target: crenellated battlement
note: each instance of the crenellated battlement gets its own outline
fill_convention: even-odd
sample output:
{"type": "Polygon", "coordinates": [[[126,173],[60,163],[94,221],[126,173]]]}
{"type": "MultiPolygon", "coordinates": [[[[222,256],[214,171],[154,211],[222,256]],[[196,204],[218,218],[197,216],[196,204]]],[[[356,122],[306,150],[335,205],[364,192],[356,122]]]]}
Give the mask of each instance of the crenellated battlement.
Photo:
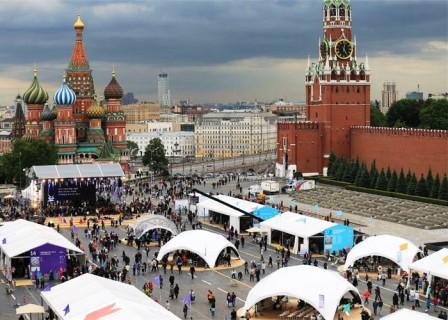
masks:
{"type": "Polygon", "coordinates": [[[362,132],[372,134],[397,135],[418,136],[435,137],[444,138],[448,138],[448,130],[437,130],[427,129],[405,128],[397,128],[383,127],[361,126],[352,126],[350,130],[354,133],[362,132]]]}
{"type": "Polygon", "coordinates": [[[318,122],[308,121],[301,121],[297,122],[293,121],[282,121],[277,123],[279,129],[287,130],[292,129],[298,130],[301,129],[317,129],[319,128],[319,124],[318,122]]]}

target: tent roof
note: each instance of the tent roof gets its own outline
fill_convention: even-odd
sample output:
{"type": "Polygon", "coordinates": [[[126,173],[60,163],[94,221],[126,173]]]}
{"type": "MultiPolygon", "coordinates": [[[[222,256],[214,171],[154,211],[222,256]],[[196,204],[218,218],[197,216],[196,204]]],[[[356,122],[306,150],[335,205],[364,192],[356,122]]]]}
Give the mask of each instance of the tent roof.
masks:
{"type": "Polygon", "coordinates": [[[253,214],[263,220],[267,220],[272,218],[280,214],[279,210],[275,208],[273,208],[267,205],[266,205],[256,209],[253,213],[253,214]]]}
{"type": "Polygon", "coordinates": [[[244,306],[246,310],[261,301],[270,297],[284,295],[297,298],[303,300],[312,306],[323,316],[325,320],[333,320],[341,299],[345,294],[351,291],[359,296],[358,290],[349,282],[336,272],[305,265],[286,267],[277,270],[264,278],[251,289],[246,299],[244,306]],[[324,303],[323,307],[319,308],[319,295],[324,295],[324,303]]]}
{"type": "MultiPolygon", "coordinates": [[[[230,216],[239,217],[244,216],[242,212],[236,210],[210,198],[206,200],[198,203],[197,207],[213,211],[222,214],[230,216]]],[[[253,213],[257,209],[264,206],[254,202],[241,199],[223,195],[216,195],[211,197],[213,197],[249,213],[253,213]]]]}
{"type": "Polygon", "coordinates": [[[49,227],[25,220],[21,219],[4,223],[0,228],[0,249],[9,257],[14,257],[48,243],[53,245],[71,250],[76,252],[83,253],[82,251],[66,238],[55,230],[49,227]],[[3,244],[3,239],[6,239],[6,244],[3,244]]]}
{"type": "Polygon", "coordinates": [[[171,232],[173,236],[177,235],[177,230],[176,226],[173,221],[161,215],[149,214],[145,214],[139,218],[134,222],[132,226],[135,232],[136,237],[139,238],[147,232],[154,229],[163,229],[167,230],[171,232]]]}
{"type": "Polygon", "coordinates": [[[118,163],[96,163],[94,164],[80,164],[58,165],[34,166],[31,169],[31,174],[33,174],[39,179],[52,179],[75,178],[83,178],[106,177],[121,177],[125,175],[121,167],[118,163]]]}
{"type": "Polygon", "coordinates": [[[268,220],[261,222],[260,224],[263,228],[267,228],[276,230],[280,231],[303,238],[307,238],[323,232],[325,230],[337,224],[308,216],[298,214],[291,212],[285,212],[268,220]]]}
{"type": "Polygon", "coordinates": [[[45,313],[45,311],[44,307],[39,305],[33,304],[28,304],[21,306],[16,309],[16,313],[17,315],[26,314],[41,314],[45,313]]]}
{"type": "Polygon", "coordinates": [[[88,315],[105,308],[116,309],[120,309],[115,312],[101,317],[101,319],[108,320],[119,320],[128,319],[137,320],[141,319],[144,320],[148,319],[148,315],[155,319],[179,320],[179,318],[148,297],[141,291],[134,286],[104,278],[90,274],[85,274],[51,288],[50,291],[42,291],[40,295],[61,320],[86,319],[88,315]],[[69,304],[69,312],[64,316],[64,310],[69,304]]]}
{"type": "Polygon", "coordinates": [[[428,314],[415,311],[407,309],[401,309],[397,311],[381,318],[383,320],[410,320],[408,319],[417,320],[435,320],[438,318],[428,315],[428,314]]]}
{"type": "Polygon", "coordinates": [[[409,268],[415,256],[420,250],[410,241],[399,237],[388,235],[379,235],[370,237],[359,243],[352,248],[348,254],[344,267],[346,269],[353,266],[354,262],[364,257],[375,256],[380,256],[388,259],[396,263],[402,269],[407,272],[409,272],[409,268]]]}
{"type": "Polygon", "coordinates": [[[179,250],[186,250],[194,253],[200,256],[208,265],[211,268],[215,267],[216,261],[219,255],[225,248],[229,247],[233,248],[237,252],[238,252],[235,246],[229,241],[221,235],[209,231],[201,230],[191,230],[182,232],[162,246],[159,252],[157,259],[160,261],[166,255],[171,252],[179,250]]]}
{"type": "Polygon", "coordinates": [[[411,264],[411,269],[429,274],[438,277],[448,280],[448,248],[444,248],[426,257],[411,264]]]}

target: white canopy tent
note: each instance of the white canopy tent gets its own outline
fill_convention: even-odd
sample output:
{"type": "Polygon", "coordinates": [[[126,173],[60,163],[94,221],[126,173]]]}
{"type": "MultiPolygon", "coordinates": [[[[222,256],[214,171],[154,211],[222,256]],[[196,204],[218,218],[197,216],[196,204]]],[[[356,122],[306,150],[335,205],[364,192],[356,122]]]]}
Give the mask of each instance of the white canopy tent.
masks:
{"type": "Polygon", "coordinates": [[[434,320],[438,318],[428,315],[428,314],[415,311],[407,309],[401,309],[397,311],[381,318],[383,320],[434,320]]]}
{"type": "Polygon", "coordinates": [[[134,229],[135,235],[138,239],[139,238],[149,231],[156,229],[163,229],[169,231],[175,237],[178,233],[177,228],[173,221],[161,215],[148,214],[143,215],[134,222],[131,227],[134,229]]]}
{"type": "Polygon", "coordinates": [[[373,236],[368,238],[354,246],[350,251],[347,256],[344,268],[346,270],[354,265],[355,261],[365,257],[376,256],[380,256],[389,259],[398,265],[404,271],[409,272],[410,265],[412,264],[414,257],[421,250],[408,240],[399,237],[388,235],[381,235],[377,236],[373,236]]]}
{"type": "Polygon", "coordinates": [[[211,232],[203,230],[189,230],[181,233],[169,241],[161,247],[157,257],[160,262],[163,258],[163,257],[172,252],[179,250],[186,250],[194,253],[201,257],[207,264],[211,268],[215,267],[218,256],[223,250],[229,247],[233,249],[239,257],[238,251],[233,244],[221,235],[211,232]]]}
{"type": "Polygon", "coordinates": [[[121,320],[125,319],[140,320],[145,320],[149,318],[157,319],[176,320],[180,319],[162,306],[148,297],[141,291],[134,286],[115,281],[90,274],[85,274],[51,288],[50,291],[42,291],[41,296],[45,302],[55,313],[59,319],[64,320],[87,319],[94,319],[121,320]],[[69,313],[65,312],[68,305],[69,313]]]}
{"type": "Polygon", "coordinates": [[[411,269],[416,271],[423,272],[429,275],[434,276],[448,280],[448,248],[444,248],[420,260],[413,262],[410,267],[411,269]]]}
{"type": "MultiPolygon", "coordinates": [[[[11,264],[11,259],[31,250],[46,244],[50,244],[70,250],[77,253],[84,254],[82,250],[77,247],[65,237],[52,228],[29,221],[19,219],[14,221],[4,223],[0,228],[0,247],[1,257],[0,261],[2,265],[6,265],[10,270],[11,264]]],[[[10,273],[5,276],[11,277],[10,273]]]]}
{"type": "Polygon", "coordinates": [[[30,173],[32,177],[40,180],[45,179],[53,179],[76,178],[86,178],[109,177],[122,177],[125,175],[119,163],[96,163],[94,164],[79,164],[57,165],[32,166],[30,173]]]}
{"type": "Polygon", "coordinates": [[[294,246],[292,249],[292,253],[303,253],[308,251],[309,247],[309,238],[315,235],[323,232],[327,229],[336,225],[335,223],[291,212],[285,212],[281,214],[260,223],[261,228],[268,231],[268,244],[272,243],[271,235],[272,237],[272,230],[280,231],[291,235],[295,237],[294,246]],[[303,238],[303,243],[299,249],[299,238],[303,238]]]}
{"type": "Polygon", "coordinates": [[[305,265],[296,266],[281,268],[264,278],[251,289],[247,297],[243,308],[247,310],[259,302],[265,299],[276,296],[287,296],[303,300],[317,310],[323,316],[325,320],[333,320],[337,309],[341,300],[345,294],[351,292],[356,295],[361,299],[358,290],[349,282],[336,272],[305,265]]]}
{"type": "MultiPolygon", "coordinates": [[[[233,228],[239,232],[244,231],[240,229],[240,218],[244,216],[244,213],[234,209],[220,202],[214,200],[210,198],[206,200],[202,201],[197,204],[198,212],[199,215],[204,217],[209,215],[209,210],[229,217],[229,227],[233,225],[233,228]]],[[[237,198],[224,195],[216,195],[212,197],[220,200],[225,203],[238,208],[248,213],[252,213],[259,208],[263,207],[263,205],[253,202],[237,198]]]]}

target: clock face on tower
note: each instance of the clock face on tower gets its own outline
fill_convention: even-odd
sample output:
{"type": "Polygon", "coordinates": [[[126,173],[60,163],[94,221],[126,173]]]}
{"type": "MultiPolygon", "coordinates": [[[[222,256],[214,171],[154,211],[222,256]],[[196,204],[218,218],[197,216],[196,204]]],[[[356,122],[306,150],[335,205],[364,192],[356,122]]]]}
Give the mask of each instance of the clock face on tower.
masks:
{"type": "Polygon", "coordinates": [[[348,40],[344,39],[340,39],[342,40],[337,41],[335,45],[335,51],[338,58],[343,59],[347,59],[352,56],[353,51],[353,47],[352,43],[348,40]]]}

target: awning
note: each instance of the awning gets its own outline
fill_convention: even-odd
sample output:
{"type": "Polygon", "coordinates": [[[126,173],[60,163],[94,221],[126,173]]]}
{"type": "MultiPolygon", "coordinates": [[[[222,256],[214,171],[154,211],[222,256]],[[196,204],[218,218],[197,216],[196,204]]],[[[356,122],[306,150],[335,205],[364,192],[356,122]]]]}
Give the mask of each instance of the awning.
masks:
{"type": "Polygon", "coordinates": [[[31,173],[32,177],[39,179],[53,179],[76,178],[84,178],[107,177],[121,177],[125,175],[119,163],[96,163],[94,164],[83,164],[61,165],[33,166],[31,169],[31,173]]]}
{"type": "Polygon", "coordinates": [[[422,272],[441,278],[448,280],[448,249],[444,248],[426,257],[411,264],[411,270],[422,272]]]}
{"type": "Polygon", "coordinates": [[[27,314],[41,314],[45,313],[45,310],[43,306],[32,304],[26,304],[26,305],[18,307],[16,310],[16,314],[18,315],[27,314]]]}
{"type": "Polygon", "coordinates": [[[438,318],[428,315],[428,314],[415,311],[407,309],[400,309],[400,310],[385,316],[380,319],[383,320],[437,320],[438,318]]]}
{"type": "Polygon", "coordinates": [[[278,215],[279,215],[279,210],[266,205],[264,206],[259,208],[254,211],[253,214],[259,218],[264,221],[272,218],[278,215]]]}

